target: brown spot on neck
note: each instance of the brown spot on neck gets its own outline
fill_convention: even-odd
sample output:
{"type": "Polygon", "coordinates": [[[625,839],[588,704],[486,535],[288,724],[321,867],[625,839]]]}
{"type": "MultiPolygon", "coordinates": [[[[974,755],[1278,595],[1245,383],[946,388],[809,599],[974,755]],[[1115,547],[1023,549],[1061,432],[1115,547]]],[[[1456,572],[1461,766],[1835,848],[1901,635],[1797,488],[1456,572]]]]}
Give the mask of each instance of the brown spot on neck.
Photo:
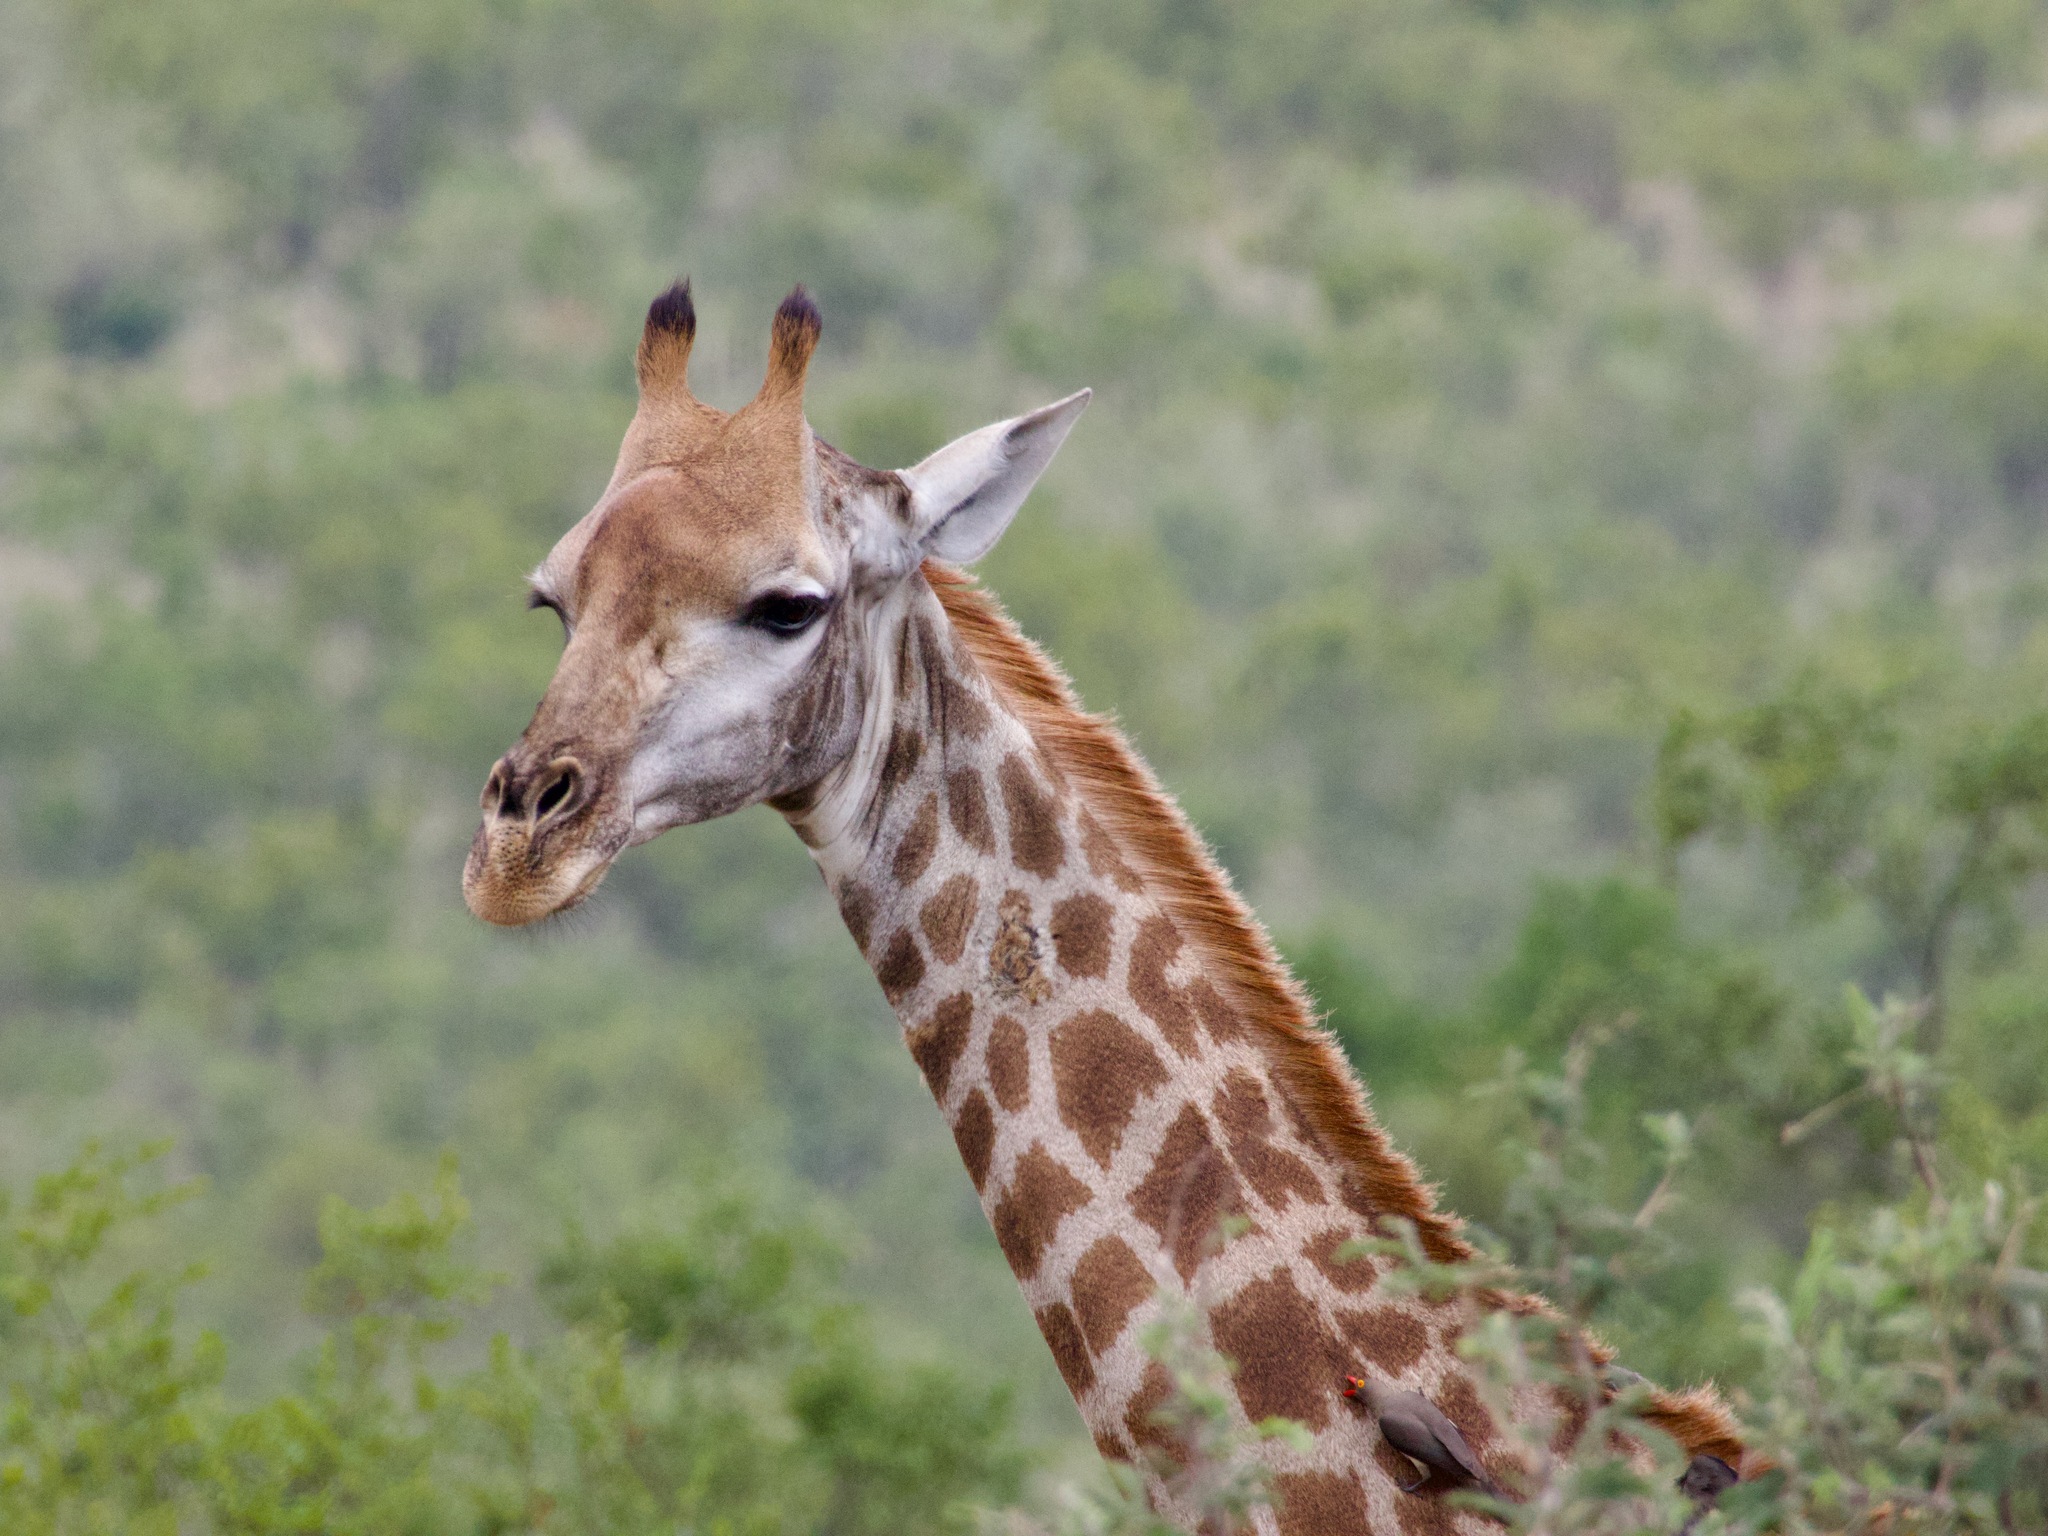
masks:
{"type": "Polygon", "coordinates": [[[1065,1216],[1085,1207],[1092,1197],[1091,1191],[1040,1143],[1034,1143],[1018,1160],[1012,1180],[990,1218],[1000,1247],[1020,1281],[1034,1277],[1065,1216]]]}
{"type": "Polygon", "coordinates": [[[915,884],[929,866],[937,847],[939,826],[937,795],[933,793],[926,795],[914,813],[900,840],[892,861],[891,872],[899,886],[906,888],[915,884]]]}
{"type": "Polygon", "coordinates": [[[1328,1423],[1330,1403],[1344,1363],[1324,1330],[1318,1311],[1284,1269],[1264,1279],[1251,1282],[1209,1314],[1218,1349],[1236,1363],[1235,1389],[1245,1411],[1254,1423],[1272,1416],[1291,1418],[1315,1431],[1328,1423]]]}
{"type": "Polygon", "coordinates": [[[935,957],[940,963],[950,965],[960,959],[978,907],[978,886],[973,876],[964,873],[950,877],[920,911],[920,925],[935,957]]]}
{"type": "Polygon", "coordinates": [[[1230,1073],[1214,1099],[1214,1108],[1225,1135],[1233,1159],[1260,1198],[1274,1210],[1283,1209],[1291,1196],[1312,1205],[1324,1203],[1326,1196],[1321,1182],[1307,1162],[1272,1142],[1273,1119],[1258,1079],[1242,1068],[1230,1073]]]}
{"type": "Polygon", "coordinates": [[[1279,1536],[1333,1536],[1337,1533],[1368,1532],[1371,1525],[1370,1509],[1363,1486],[1353,1475],[1321,1472],[1283,1474],[1275,1479],[1279,1536]]]}
{"type": "Polygon", "coordinates": [[[1131,1196],[1132,1211],[1167,1243],[1176,1269],[1184,1281],[1191,1281],[1204,1258],[1221,1247],[1223,1219],[1239,1214],[1243,1204],[1237,1181],[1221,1151],[1214,1145],[1206,1119],[1195,1105],[1185,1105],[1166,1133],[1152,1168],[1131,1196]]]}
{"type": "MultiPolygon", "coordinates": [[[[1250,1038],[1240,1014],[1226,1002],[1218,989],[1205,976],[1195,978],[1184,990],[1184,996],[1193,1010],[1202,1027],[1213,1041],[1220,1044],[1250,1038]]],[[[1314,1136],[1303,1136],[1304,1143],[1316,1144],[1314,1136]]]]}
{"type": "Polygon", "coordinates": [[[1016,1114],[1027,1106],[1030,1098],[1030,1071],[1028,1042],[1023,1027],[1014,1017],[1004,1015],[997,1018],[991,1028],[986,1050],[987,1076],[997,1103],[1007,1113],[1016,1114]]]}
{"type": "Polygon", "coordinates": [[[1148,1362],[1138,1388],[1126,1406],[1125,1429],[1134,1444],[1158,1470],[1170,1472],[1188,1459],[1188,1447],[1175,1428],[1163,1419],[1160,1411],[1174,1394],[1174,1382],[1164,1366],[1156,1360],[1148,1362]]]}
{"type": "Polygon", "coordinates": [[[916,658],[916,672],[926,697],[926,712],[943,740],[973,743],[986,735],[993,724],[993,716],[962,672],[972,672],[972,658],[957,655],[949,630],[943,641],[926,615],[918,612],[906,625],[906,642],[916,658]]]}
{"type": "Polygon", "coordinates": [[[1078,1261],[1071,1285],[1076,1314],[1089,1348],[1098,1356],[1106,1352],[1121,1335],[1132,1312],[1153,1296],[1156,1289],[1152,1276],[1134,1250],[1122,1239],[1113,1235],[1100,1238],[1078,1261]]]}
{"type": "Polygon", "coordinates": [[[1165,972],[1182,949],[1182,939],[1171,919],[1154,915],[1142,924],[1132,943],[1128,971],[1128,987],[1133,1001],[1153,1021],[1180,1055],[1192,1056],[1196,1046],[1193,1012],[1181,989],[1170,983],[1165,972]]]}
{"type": "Polygon", "coordinates": [[[1420,1320],[1394,1308],[1385,1306],[1336,1312],[1336,1322],[1346,1342],[1355,1353],[1358,1362],[1375,1367],[1377,1374],[1391,1376],[1399,1374],[1420,1359],[1429,1346],[1428,1328],[1420,1320]]]}
{"type": "Polygon", "coordinates": [[[1334,1287],[1349,1294],[1369,1292],[1376,1281],[1377,1267],[1369,1256],[1363,1254],[1338,1256],[1355,1244],[1355,1235],[1340,1226],[1323,1230],[1311,1239],[1304,1250],[1307,1257],[1334,1287]]]}
{"type": "Polygon", "coordinates": [[[908,1034],[908,1045],[936,1100],[944,1103],[954,1067],[967,1047],[972,1025],[973,1003],[970,993],[962,992],[948,997],[939,1003],[925,1021],[908,1034]]]}
{"type": "Polygon", "coordinates": [[[925,972],[925,964],[913,934],[906,928],[897,930],[888,943],[881,960],[874,965],[875,973],[891,1005],[898,1004],[922,982],[925,972]]]}
{"type": "Polygon", "coordinates": [[[899,724],[893,731],[879,776],[879,799],[885,803],[895,795],[907,781],[924,755],[925,743],[923,735],[914,728],[899,724]]]}
{"type": "Polygon", "coordinates": [[[1057,873],[1065,861],[1065,847],[1054,802],[1021,758],[1012,754],[999,765],[998,778],[1008,819],[1011,856],[1018,869],[1045,879],[1057,873]]]}
{"type": "Polygon", "coordinates": [[[984,1189],[991,1162],[996,1135],[993,1113],[984,1095],[978,1089],[969,1091],[953,1124],[954,1140],[977,1192],[984,1189]]]}
{"type": "Polygon", "coordinates": [[[1143,881],[1130,867],[1107,832],[1091,811],[1083,809],[1080,819],[1080,828],[1083,850],[1091,871],[1097,878],[1107,880],[1127,894],[1135,894],[1143,889],[1143,881]]]}
{"type": "Polygon", "coordinates": [[[1092,1387],[1095,1377],[1094,1366],[1085,1347],[1080,1328],[1071,1310],[1064,1303],[1055,1303],[1038,1311],[1036,1320],[1070,1393],[1078,1399],[1092,1387]]]}
{"type": "Polygon", "coordinates": [[[869,945],[873,920],[876,914],[876,902],[872,893],[859,883],[849,879],[841,886],[837,899],[843,921],[860,949],[865,953],[869,945]]]}
{"type": "MultiPolygon", "coordinates": [[[[1414,1496],[1402,1496],[1395,1499],[1395,1509],[1403,1536],[1458,1536],[1461,1523],[1458,1511],[1437,1496],[1447,1490],[1438,1474],[1433,1472],[1414,1496]]],[[[1373,1441],[1373,1460],[1386,1477],[1404,1487],[1414,1482],[1418,1470],[1414,1463],[1388,1445],[1383,1436],[1375,1434],[1373,1441]]]]}
{"type": "Polygon", "coordinates": [[[948,814],[956,834],[971,848],[984,855],[994,854],[995,846],[994,830],[980,773],[974,768],[961,768],[948,773],[946,783],[948,814]]]}
{"type": "Polygon", "coordinates": [[[1061,1118],[1101,1167],[1108,1169],[1139,1099],[1170,1080],[1153,1047],[1124,1021],[1104,1010],[1089,1010],[1069,1018],[1051,1033],[1050,1048],[1056,1098],[1061,1118]]]}
{"type": "Polygon", "coordinates": [[[1106,900],[1094,893],[1083,893],[1065,899],[1054,905],[1050,929],[1059,963],[1071,975],[1085,979],[1101,977],[1107,973],[1111,955],[1114,910],[1106,900]]]}
{"type": "Polygon", "coordinates": [[[1496,1436],[1492,1418],[1469,1376],[1460,1370],[1452,1370],[1432,1394],[1437,1407],[1455,1423],[1474,1451],[1484,1459],[1486,1453],[1494,1444],[1496,1436]]]}

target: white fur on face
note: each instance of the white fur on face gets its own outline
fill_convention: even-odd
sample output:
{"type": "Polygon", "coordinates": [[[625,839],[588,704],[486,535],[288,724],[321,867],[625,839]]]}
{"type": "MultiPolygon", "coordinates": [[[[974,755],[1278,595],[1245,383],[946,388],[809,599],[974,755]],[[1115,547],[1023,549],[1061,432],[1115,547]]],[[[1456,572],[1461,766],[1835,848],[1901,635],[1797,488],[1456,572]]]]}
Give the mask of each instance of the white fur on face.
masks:
{"type": "Polygon", "coordinates": [[[891,741],[896,703],[898,642],[912,605],[913,583],[900,579],[849,619],[859,623],[853,672],[859,691],[859,727],[850,752],[826,773],[811,808],[797,820],[798,829],[828,879],[848,875],[865,858],[874,827],[874,807],[883,765],[891,741]]]}
{"type": "Polygon", "coordinates": [[[708,660],[690,665],[686,685],[675,689],[654,718],[652,739],[637,752],[628,779],[635,808],[633,842],[642,842],[673,826],[708,819],[813,782],[820,786],[809,808],[794,820],[821,863],[859,860],[872,827],[873,798],[889,743],[899,639],[912,603],[921,551],[906,527],[879,495],[850,497],[842,517],[820,531],[838,567],[831,587],[795,576],[760,589],[810,592],[836,600],[836,612],[793,641],[742,631],[738,639],[768,649],[773,668],[754,668],[733,653],[733,634],[693,634],[678,652],[708,660]],[[812,711],[813,735],[800,741],[792,733],[792,700],[805,683],[838,690],[841,696],[812,711]],[[817,652],[834,646],[837,677],[803,678],[803,670],[826,661],[817,652]]]}
{"type": "Polygon", "coordinates": [[[785,722],[793,704],[840,614],[828,614],[801,635],[785,638],[720,619],[691,620],[667,650],[672,662],[658,701],[649,712],[623,781],[633,823],[632,843],[644,842],[665,830],[727,814],[791,786],[781,783],[791,762],[811,744],[790,741],[785,722]]]}

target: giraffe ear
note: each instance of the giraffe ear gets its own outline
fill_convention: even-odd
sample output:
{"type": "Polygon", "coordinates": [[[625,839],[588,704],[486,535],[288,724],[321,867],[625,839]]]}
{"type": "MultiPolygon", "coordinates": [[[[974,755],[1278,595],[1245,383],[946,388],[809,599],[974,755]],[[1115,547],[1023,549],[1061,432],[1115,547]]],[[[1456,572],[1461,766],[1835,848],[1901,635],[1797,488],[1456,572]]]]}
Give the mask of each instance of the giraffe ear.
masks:
{"type": "Polygon", "coordinates": [[[955,564],[971,563],[993,548],[1092,396],[1085,390],[1019,417],[989,425],[955,440],[900,475],[910,491],[910,530],[922,553],[955,564]]]}

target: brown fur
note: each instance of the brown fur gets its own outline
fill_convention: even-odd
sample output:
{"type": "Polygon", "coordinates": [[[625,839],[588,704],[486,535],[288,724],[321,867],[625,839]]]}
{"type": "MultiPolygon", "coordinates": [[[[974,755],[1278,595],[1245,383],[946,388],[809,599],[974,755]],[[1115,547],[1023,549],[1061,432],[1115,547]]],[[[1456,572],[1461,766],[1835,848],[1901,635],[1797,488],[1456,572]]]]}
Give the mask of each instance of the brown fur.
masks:
{"type": "Polygon", "coordinates": [[[775,315],[772,327],[769,370],[762,392],[765,397],[793,393],[800,396],[810,361],[822,333],[822,321],[819,311],[802,286],[798,284],[782,302],[775,315]]]}
{"type": "MultiPolygon", "coordinates": [[[[1457,1263],[1477,1257],[1455,1220],[1437,1209],[1434,1190],[1378,1126],[1355,1075],[1266,935],[1186,817],[1110,721],[1082,711],[1063,673],[965,572],[929,560],[922,568],[954,628],[1006,706],[1022,721],[1054,770],[1070,778],[1114,842],[1152,889],[1261,1039],[1278,1085],[1303,1123],[1336,1165],[1348,1171],[1360,1201],[1376,1218],[1397,1217],[1412,1223],[1424,1250],[1436,1262],[1457,1263]]],[[[1644,1417],[1693,1454],[1707,1452],[1740,1466],[1743,1448],[1732,1417],[1711,1387],[1680,1393],[1657,1391],[1644,1417]]],[[[1524,1313],[1548,1310],[1538,1298],[1491,1293],[1488,1303],[1524,1313]]],[[[1604,1364],[1612,1351],[1589,1339],[1594,1358],[1604,1364]]]]}
{"type": "Polygon", "coordinates": [[[800,489],[803,472],[815,462],[815,444],[803,415],[804,380],[823,328],[818,310],[800,285],[783,300],[774,317],[766,374],[757,396],[737,412],[726,413],[695,399],[686,380],[697,321],[686,281],[665,290],[650,306],[635,359],[640,403],[623,441],[611,484],[614,489],[651,467],[695,461],[713,490],[757,512],[774,507],[809,521],[800,489]]]}
{"type": "Polygon", "coordinates": [[[695,337],[696,318],[687,280],[673,285],[651,303],[635,358],[641,405],[627,434],[612,483],[620,485],[629,474],[657,463],[678,461],[714,436],[727,420],[727,414],[694,399],[687,382],[687,368],[695,337]]]}
{"type": "Polygon", "coordinates": [[[673,284],[650,304],[636,358],[636,372],[641,388],[676,391],[687,395],[687,362],[696,334],[696,317],[688,279],[673,284]]]}

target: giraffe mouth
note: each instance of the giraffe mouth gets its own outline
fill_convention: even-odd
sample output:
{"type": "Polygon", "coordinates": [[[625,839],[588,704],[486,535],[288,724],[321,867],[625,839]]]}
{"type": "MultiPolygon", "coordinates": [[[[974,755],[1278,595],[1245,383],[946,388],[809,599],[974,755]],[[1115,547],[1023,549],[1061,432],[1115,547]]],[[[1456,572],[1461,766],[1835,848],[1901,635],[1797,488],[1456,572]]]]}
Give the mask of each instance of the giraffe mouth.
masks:
{"type": "Polygon", "coordinates": [[[488,817],[478,830],[465,863],[462,885],[465,903],[474,916],[500,927],[521,927],[552,917],[580,905],[594,893],[627,841],[630,827],[606,835],[586,836],[571,846],[562,846],[554,839],[535,840],[529,827],[492,822],[488,817]]]}

